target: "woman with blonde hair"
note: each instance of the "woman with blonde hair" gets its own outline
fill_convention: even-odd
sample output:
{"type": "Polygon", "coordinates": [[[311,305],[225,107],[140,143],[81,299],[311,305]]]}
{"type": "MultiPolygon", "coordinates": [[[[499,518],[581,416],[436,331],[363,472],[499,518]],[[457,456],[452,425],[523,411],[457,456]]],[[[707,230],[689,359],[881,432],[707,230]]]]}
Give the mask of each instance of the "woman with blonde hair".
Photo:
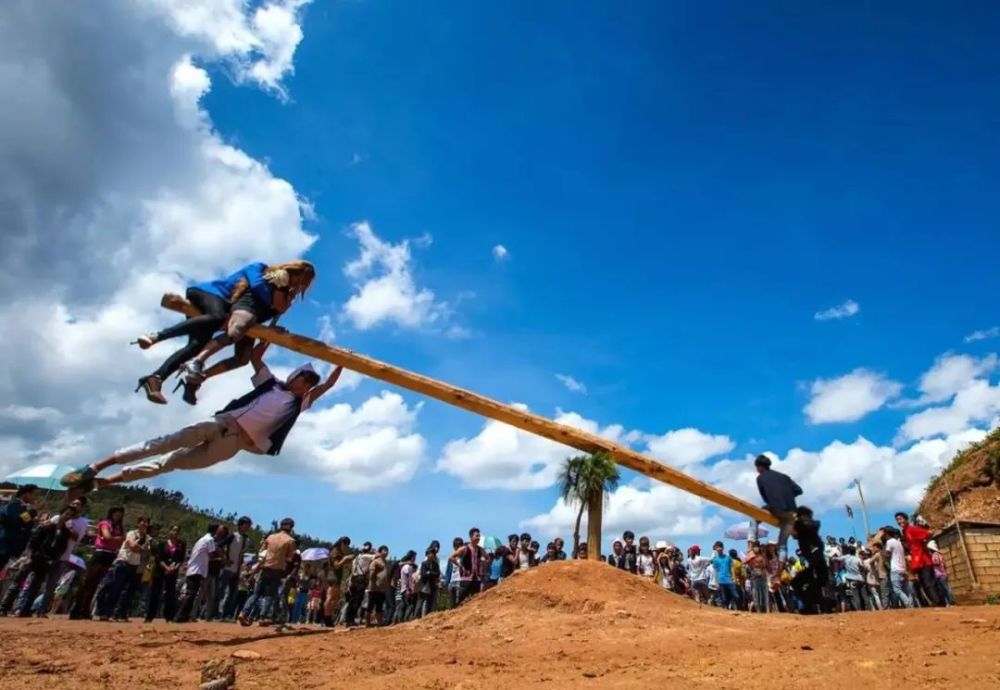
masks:
{"type": "Polygon", "coordinates": [[[253,341],[244,337],[248,329],[254,325],[269,320],[275,325],[278,318],[289,308],[296,297],[302,299],[315,278],[315,268],[309,261],[297,260],[291,262],[265,267],[258,280],[254,275],[236,285],[232,298],[232,307],[225,331],[206,344],[199,354],[185,365],[183,385],[185,389],[183,399],[190,404],[196,404],[196,393],[204,381],[212,377],[246,365],[250,360],[253,341]],[[235,344],[233,356],[215,364],[206,371],[204,367],[210,357],[229,344],[235,344]]]}
{"type": "Polygon", "coordinates": [[[162,340],[180,335],[189,335],[189,343],[169,358],[156,372],[140,380],[139,387],[145,389],[149,400],[161,404],[167,403],[160,389],[165,378],[183,366],[184,378],[176,387],[184,386],[184,402],[196,404],[196,392],[206,378],[248,364],[252,343],[242,338],[252,325],[277,317],[289,307],[296,296],[303,297],[315,278],[315,269],[309,261],[298,260],[275,265],[259,263],[249,264],[226,278],[193,286],[187,290],[187,298],[203,313],[164,331],[140,337],[136,342],[145,349],[162,340]],[[237,343],[235,355],[204,372],[204,365],[208,358],[230,343],[237,343]],[[224,327],[224,332],[213,339],[215,331],[224,327]]]}

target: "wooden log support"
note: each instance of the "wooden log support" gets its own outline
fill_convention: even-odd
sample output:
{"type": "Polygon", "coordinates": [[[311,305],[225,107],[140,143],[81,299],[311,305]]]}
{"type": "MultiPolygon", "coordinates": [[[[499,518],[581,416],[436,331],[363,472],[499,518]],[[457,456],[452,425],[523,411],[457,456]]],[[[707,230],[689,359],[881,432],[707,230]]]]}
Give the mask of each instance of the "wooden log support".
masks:
{"type": "MultiPolygon", "coordinates": [[[[312,358],[332,363],[371,377],[441,401],[587,453],[606,452],[619,464],[642,474],[659,480],[722,506],[773,525],[779,524],[773,515],[758,506],[626,447],[600,437],[509,406],[467,390],[412,372],[408,371],[351,351],[279,329],[257,325],[248,330],[249,335],[297,352],[312,358]]],[[[200,312],[180,295],[166,294],[160,303],[165,308],[192,316],[200,312]]]]}

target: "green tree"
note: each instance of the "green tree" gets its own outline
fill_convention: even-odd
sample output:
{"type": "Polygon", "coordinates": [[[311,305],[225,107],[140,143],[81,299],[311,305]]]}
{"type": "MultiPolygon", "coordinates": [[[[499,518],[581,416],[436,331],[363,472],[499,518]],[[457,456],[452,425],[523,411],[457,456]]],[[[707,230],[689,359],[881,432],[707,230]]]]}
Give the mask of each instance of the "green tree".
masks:
{"type": "Polygon", "coordinates": [[[594,454],[571,457],[564,461],[560,477],[560,495],[567,504],[577,504],[578,508],[573,537],[573,553],[578,552],[580,541],[580,527],[584,511],[588,511],[588,556],[593,559],[600,559],[600,538],[603,508],[610,492],[617,488],[620,478],[617,466],[607,453],[599,452],[594,454]]]}

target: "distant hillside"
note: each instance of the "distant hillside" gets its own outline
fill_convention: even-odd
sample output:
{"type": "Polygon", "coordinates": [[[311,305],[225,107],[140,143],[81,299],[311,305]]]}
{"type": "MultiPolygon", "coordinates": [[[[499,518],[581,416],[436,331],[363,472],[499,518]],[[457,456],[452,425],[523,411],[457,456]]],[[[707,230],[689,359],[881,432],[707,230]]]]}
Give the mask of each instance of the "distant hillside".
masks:
{"type": "MultiPolygon", "coordinates": [[[[233,530],[240,515],[234,512],[226,514],[191,506],[181,492],[141,486],[116,486],[102,489],[89,495],[87,517],[94,521],[103,518],[112,506],[123,506],[126,511],[126,526],[131,527],[139,516],[145,516],[164,530],[172,525],[179,525],[184,538],[190,545],[203,535],[210,523],[225,523],[233,530]]],[[[59,491],[47,495],[41,491],[38,509],[53,512],[61,507],[64,495],[59,491]]],[[[285,516],[275,516],[271,523],[264,525],[255,525],[251,534],[253,545],[257,546],[268,532],[277,530],[277,521],[285,516]]],[[[299,548],[303,549],[315,546],[329,547],[329,543],[296,531],[299,548]]]]}
{"type": "Polygon", "coordinates": [[[951,523],[954,517],[948,496],[948,487],[952,491],[959,519],[966,520],[1000,523],[1000,427],[991,433],[981,442],[973,445],[956,455],[948,467],[940,474],[932,479],[918,510],[933,528],[940,529],[951,523]]]}

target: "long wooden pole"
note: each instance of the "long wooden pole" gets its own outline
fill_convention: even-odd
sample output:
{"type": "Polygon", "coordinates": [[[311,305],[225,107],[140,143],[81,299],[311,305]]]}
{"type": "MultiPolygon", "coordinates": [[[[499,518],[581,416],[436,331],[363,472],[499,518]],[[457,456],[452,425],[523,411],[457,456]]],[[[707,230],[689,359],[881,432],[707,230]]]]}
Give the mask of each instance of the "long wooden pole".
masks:
{"type": "MultiPolygon", "coordinates": [[[[600,437],[509,406],[472,392],[326,343],[278,329],[257,325],[247,331],[250,336],[267,341],[316,359],[323,360],[501,422],[531,433],[591,454],[599,452],[608,453],[618,463],[642,474],[659,480],[722,506],[776,526],[778,522],[772,514],[753,504],[707,483],[698,480],[631,449],[600,437]]],[[[192,316],[200,314],[195,307],[178,295],[169,294],[164,296],[161,303],[163,307],[192,316]]]]}

